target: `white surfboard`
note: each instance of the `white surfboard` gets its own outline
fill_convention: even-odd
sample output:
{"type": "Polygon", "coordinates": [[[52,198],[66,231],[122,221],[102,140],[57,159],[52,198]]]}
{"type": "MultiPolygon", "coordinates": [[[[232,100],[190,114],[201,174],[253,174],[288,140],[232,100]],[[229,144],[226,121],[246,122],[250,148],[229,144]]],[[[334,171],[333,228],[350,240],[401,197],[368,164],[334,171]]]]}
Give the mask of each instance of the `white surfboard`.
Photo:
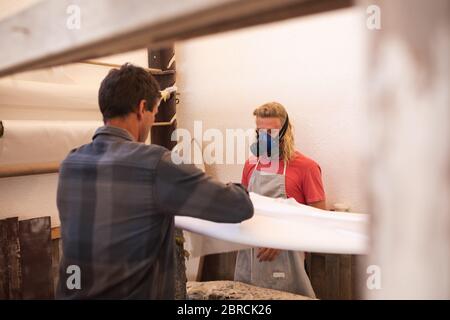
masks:
{"type": "Polygon", "coordinates": [[[249,193],[255,209],[254,217],[239,224],[217,223],[190,217],[175,217],[177,227],[203,235],[249,247],[268,247],[286,250],[344,254],[367,254],[369,241],[368,234],[368,218],[367,214],[334,212],[323,210],[300,204],[291,199],[275,199],[258,195],[254,193],[249,193]]]}

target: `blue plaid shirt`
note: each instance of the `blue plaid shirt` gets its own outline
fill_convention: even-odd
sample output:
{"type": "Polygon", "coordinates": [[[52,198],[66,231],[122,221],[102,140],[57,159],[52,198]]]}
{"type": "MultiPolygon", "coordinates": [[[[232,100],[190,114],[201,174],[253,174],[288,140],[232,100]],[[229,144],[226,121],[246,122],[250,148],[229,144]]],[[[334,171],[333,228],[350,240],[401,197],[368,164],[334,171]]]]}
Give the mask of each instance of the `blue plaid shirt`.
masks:
{"type": "Polygon", "coordinates": [[[253,216],[253,206],[244,188],[236,184],[223,184],[214,180],[192,165],[182,164],[177,166],[172,160],[171,153],[163,147],[135,142],[127,131],[117,127],[103,126],[96,131],[92,142],[73,150],[61,164],[57,197],[57,203],[61,224],[61,233],[63,249],[57,293],[57,299],[174,299],[175,260],[174,215],[190,216],[217,222],[238,223],[253,216]],[[81,289],[68,287],[72,273],[67,271],[72,264],[80,267],[81,289]]]}

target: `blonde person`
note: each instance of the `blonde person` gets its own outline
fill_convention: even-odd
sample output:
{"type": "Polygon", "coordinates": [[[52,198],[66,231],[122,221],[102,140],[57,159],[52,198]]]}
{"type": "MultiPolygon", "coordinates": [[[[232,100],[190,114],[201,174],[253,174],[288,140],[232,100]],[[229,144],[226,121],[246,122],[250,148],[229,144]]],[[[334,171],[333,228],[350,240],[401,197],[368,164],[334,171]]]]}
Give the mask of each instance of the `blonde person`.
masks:
{"type": "MultiPolygon", "coordinates": [[[[294,198],[297,202],[319,208],[325,209],[325,195],[321,175],[321,170],[318,164],[295,149],[293,132],[293,128],[285,109],[280,103],[272,102],[256,108],[253,114],[256,118],[257,142],[251,145],[252,157],[246,161],[242,176],[242,184],[247,187],[248,191],[275,198],[294,198]]],[[[304,265],[305,253],[301,252],[286,251],[270,248],[254,248],[246,250],[239,251],[236,264],[235,275],[235,280],[262,287],[286,291],[311,297],[315,297],[310,281],[305,271],[304,265]]]]}

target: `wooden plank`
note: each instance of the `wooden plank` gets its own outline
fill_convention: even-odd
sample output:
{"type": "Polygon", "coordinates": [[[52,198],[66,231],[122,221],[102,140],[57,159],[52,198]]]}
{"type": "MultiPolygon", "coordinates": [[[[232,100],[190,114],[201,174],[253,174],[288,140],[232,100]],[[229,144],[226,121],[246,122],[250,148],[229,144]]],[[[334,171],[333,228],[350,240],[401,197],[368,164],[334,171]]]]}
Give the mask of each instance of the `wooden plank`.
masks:
{"type": "Polygon", "coordinates": [[[22,289],[22,297],[25,299],[54,299],[54,290],[52,268],[52,249],[51,238],[50,217],[41,217],[32,219],[20,221],[19,226],[20,233],[19,233],[21,253],[22,289]]]}
{"type": "Polygon", "coordinates": [[[311,274],[310,279],[317,298],[322,299],[326,299],[327,295],[326,287],[326,257],[324,254],[316,253],[311,253],[311,268],[310,266],[311,274]]]}
{"type": "Polygon", "coordinates": [[[340,287],[339,278],[340,271],[339,264],[339,256],[334,254],[326,254],[325,257],[326,263],[325,261],[326,284],[326,294],[324,299],[333,300],[339,299],[339,285],[340,287]]]}
{"type": "Polygon", "coordinates": [[[365,268],[363,266],[367,265],[367,256],[353,255],[351,260],[352,276],[352,300],[360,300],[364,298],[364,292],[367,288],[366,283],[367,276],[365,268]]]}
{"type": "Polygon", "coordinates": [[[211,254],[204,257],[201,276],[199,281],[205,281],[228,280],[234,280],[234,275],[236,263],[237,256],[237,252],[226,252],[228,253],[211,254]]]}
{"type": "Polygon", "coordinates": [[[202,281],[202,277],[205,263],[204,264],[205,258],[205,256],[201,256],[199,259],[199,263],[198,267],[197,274],[195,281],[200,282],[202,281]]]}
{"type": "Polygon", "coordinates": [[[53,276],[54,292],[56,292],[56,289],[59,278],[59,271],[60,261],[62,254],[62,242],[60,238],[57,238],[53,239],[53,237],[51,241],[52,247],[52,272],[53,276]]]}
{"type": "Polygon", "coordinates": [[[349,255],[339,255],[338,259],[339,267],[339,284],[338,291],[337,295],[339,300],[349,300],[353,299],[353,271],[352,266],[353,256],[349,255]]]}
{"type": "MultiPolygon", "coordinates": [[[[350,7],[354,4],[354,0],[305,0],[298,3],[286,4],[286,5],[274,8],[275,9],[262,10],[257,14],[251,14],[235,19],[228,20],[210,25],[208,28],[201,28],[197,30],[186,30],[178,35],[180,39],[186,39],[198,37],[207,34],[212,34],[232,30],[239,29],[251,26],[274,22],[292,18],[296,18],[313,14],[350,7]]],[[[273,0],[273,4],[277,3],[273,0]]]]}
{"type": "Polygon", "coordinates": [[[9,281],[8,271],[7,248],[7,237],[6,220],[0,220],[0,300],[9,299],[9,281]]]}
{"type": "Polygon", "coordinates": [[[118,0],[80,0],[76,2],[81,17],[79,29],[68,27],[68,21],[74,18],[67,14],[68,7],[73,4],[73,0],[45,0],[24,11],[0,21],[0,37],[4,43],[9,43],[0,52],[0,76],[27,70],[65,64],[146,47],[150,44],[154,48],[167,46],[175,41],[228,30],[324,11],[350,6],[354,2],[350,0],[186,0],[161,0],[157,1],[131,0],[126,1],[118,0]]]}
{"type": "Polygon", "coordinates": [[[3,229],[6,230],[6,255],[7,267],[8,289],[8,299],[22,299],[22,283],[21,274],[20,253],[19,232],[18,217],[5,219],[3,229]]]}
{"type": "Polygon", "coordinates": [[[311,282],[316,294],[317,298],[322,299],[333,300],[337,299],[342,300],[348,300],[358,298],[357,291],[359,287],[359,279],[356,273],[356,260],[357,256],[347,255],[324,254],[318,253],[312,253],[308,263],[308,270],[311,282]]]}

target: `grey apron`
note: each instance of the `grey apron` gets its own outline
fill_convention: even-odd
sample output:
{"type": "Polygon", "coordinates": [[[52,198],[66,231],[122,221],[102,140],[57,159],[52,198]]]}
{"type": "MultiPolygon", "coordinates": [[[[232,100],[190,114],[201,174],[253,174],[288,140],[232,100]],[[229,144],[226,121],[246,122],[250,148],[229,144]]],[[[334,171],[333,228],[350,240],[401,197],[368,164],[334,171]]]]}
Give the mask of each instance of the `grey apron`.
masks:
{"type": "MultiPolygon", "coordinates": [[[[271,262],[268,261],[260,262],[257,256],[258,251],[256,247],[245,250],[238,251],[235,273],[235,281],[239,281],[261,287],[279,290],[311,297],[315,299],[315,294],[304,267],[304,261],[305,257],[304,252],[288,251],[283,251],[271,262]]],[[[260,171],[257,170],[259,160],[252,174],[249,182],[248,191],[274,198],[287,198],[285,183],[285,176],[287,164],[285,161],[283,174],[273,174],[260,171]]]]}

